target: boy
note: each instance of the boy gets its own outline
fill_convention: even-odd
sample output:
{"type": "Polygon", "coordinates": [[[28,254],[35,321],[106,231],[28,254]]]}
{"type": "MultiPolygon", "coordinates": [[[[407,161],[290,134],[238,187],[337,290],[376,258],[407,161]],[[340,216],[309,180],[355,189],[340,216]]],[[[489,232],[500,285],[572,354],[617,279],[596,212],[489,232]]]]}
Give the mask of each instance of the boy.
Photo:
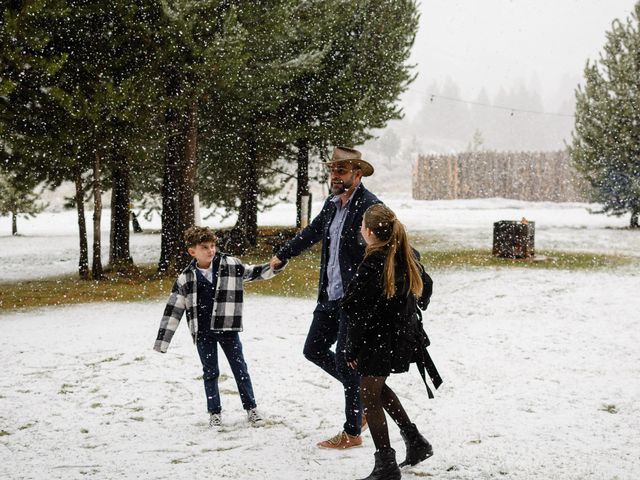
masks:
{"type": "Polygon", "coordinates": [[[283,268],[271,269],[268,263],[255,266],[243,265],[238,259],[216,251],[216,236],[210,228],[194,226],[186,231],[184,237],[188,252],[194,258],[179,276],[174,284],[162,318],[154,350],[165,353],[183,314],[186,310],[187,322],[203,366],[203,377],[209,415],[209,427],[221,426],[221,402],[217,383],[219,375],[217,348],[218,343],[228,360],[237,384],[243,408],[247,411],[249,423],[255,426],[262,424],[262,420],[257,410],[251,382],[243,354],[238,332],[242,331],[243,283],[261,279],[270,279],[283,268]]]}

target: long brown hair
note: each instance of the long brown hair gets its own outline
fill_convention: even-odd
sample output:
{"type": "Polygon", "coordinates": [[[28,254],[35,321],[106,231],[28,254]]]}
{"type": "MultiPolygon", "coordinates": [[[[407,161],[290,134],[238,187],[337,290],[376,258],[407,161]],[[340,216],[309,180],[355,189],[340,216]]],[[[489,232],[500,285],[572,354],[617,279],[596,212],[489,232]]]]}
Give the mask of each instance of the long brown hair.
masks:
{"type": "Polygon", "coordinates": [[[418,297],[422,294],[423,286],[420,267],[410,246],[404,225],[397,219],[393,211],[382,204],[375,204],[367,209],[363,216],[364,226],[374,232],[376,239],[372,244],[367,245],[365,252],[365,257],[375,252],[380,251],[386,252],[383,277],[383,289],[387,299],[392,297],[396,294],[395,281],[396,254],[400,253],[400,257],[405,263],[405,269],[408,275],[408,287],[407,294],[412,293],[418,297]]]}

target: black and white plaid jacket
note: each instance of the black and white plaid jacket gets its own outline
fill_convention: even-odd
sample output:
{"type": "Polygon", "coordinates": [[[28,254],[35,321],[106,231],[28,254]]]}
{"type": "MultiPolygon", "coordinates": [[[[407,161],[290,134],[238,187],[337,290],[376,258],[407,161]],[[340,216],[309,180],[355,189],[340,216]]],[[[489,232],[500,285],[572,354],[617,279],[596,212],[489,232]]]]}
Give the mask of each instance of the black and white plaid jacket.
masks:
{"type": "MultiPolygon", "coordinates": [[[[283,269],[273,270],[269,267],[269,263],[258,265],[243,265],[239,259],[221,253],[213,311],[210,326],[210,330],[221,331],[242,331],[242,311],[244,282],[271,278],[283,269]]],[[[175,281],[162,318],[154,346],[154,350],[165,353],[185,311],[187,320],[194,343],[197,338],[198,331],[197,306],[197,288],[196,263],[195,259],[184,270],[175,281]]]]}

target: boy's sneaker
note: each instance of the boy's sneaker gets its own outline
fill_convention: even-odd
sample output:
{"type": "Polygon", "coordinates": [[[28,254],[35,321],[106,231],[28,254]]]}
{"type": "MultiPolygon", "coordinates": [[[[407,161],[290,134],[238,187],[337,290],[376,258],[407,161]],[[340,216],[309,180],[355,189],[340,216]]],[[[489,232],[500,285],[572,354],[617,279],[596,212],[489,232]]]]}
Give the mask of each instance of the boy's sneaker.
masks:
{"type": "Polygon", "coordinates": [[[262,417],[259,413],[256,408],[252,408],[252,409],[247,410],[248,421],[251,425],[256,426],[262,425],[264,421],[262,417]]]}
{"type": "Polygon", "coordinates": [[[211,413],[210,416],[209,423],[209,427],[212,428],[216,428],[222,426],[221,415],[220,413],[211,413]]]}

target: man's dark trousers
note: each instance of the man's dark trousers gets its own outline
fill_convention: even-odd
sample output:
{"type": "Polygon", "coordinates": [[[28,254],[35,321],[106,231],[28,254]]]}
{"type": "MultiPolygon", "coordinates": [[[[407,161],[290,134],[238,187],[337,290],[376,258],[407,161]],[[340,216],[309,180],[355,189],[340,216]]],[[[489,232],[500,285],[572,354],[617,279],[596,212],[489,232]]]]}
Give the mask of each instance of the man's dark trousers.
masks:
{"type": "Polygon", "coordinates": [[[347,320],[346,316],[339,307],[339,301],[322,301],[317,304],[304,348],[304,354],[306,358],[320,367],[343,384],[345,396],[345,410],[346,420],[343,430],[350,435],[360,435],[361,431],[362,409],[360,398],[360,377],[356,370],[350,368],[346,363],[345,350],[345,344],[347,337],[347,320]],[[336,343],[336,353],[330,350],[333,343],[336,343]]]}

